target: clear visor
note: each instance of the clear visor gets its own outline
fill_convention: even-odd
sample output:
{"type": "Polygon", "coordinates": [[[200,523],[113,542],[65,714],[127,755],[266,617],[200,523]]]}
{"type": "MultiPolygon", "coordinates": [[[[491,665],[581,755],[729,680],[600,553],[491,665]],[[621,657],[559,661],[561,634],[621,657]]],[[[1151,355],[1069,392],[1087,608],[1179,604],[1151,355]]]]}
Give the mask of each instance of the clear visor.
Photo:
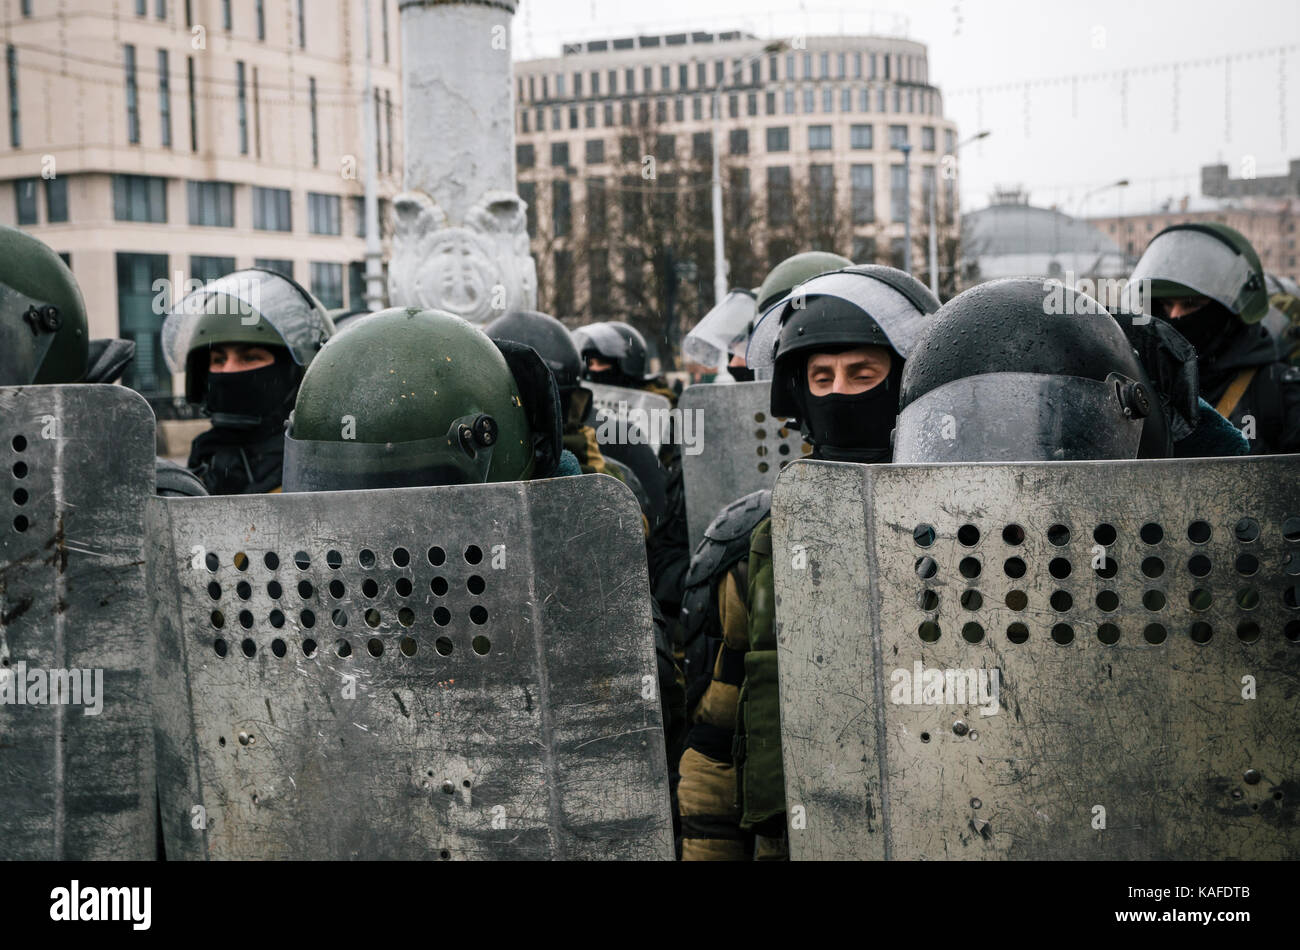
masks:
{"type": "Polygon", "coordinates": [[[1116,384],[1074,377],[1010,373],[996,373],[954,380],[911,403],[899,416],[894,436],[894,463],[911,463],[1069,461],[1137,458],[1144,422],[1125,416],[1116,384]]]}
{"type": "Polygon", "coordinates": [[[1147,296],[1170,296],[1175,294],[1175,285],[1212,299],[1235,313],[1239,310],[1246,286],[1252,274],[1251,266],[1245,257],[1210,235],[1192,230],[1177,230],[1156,237],[1148,247],[1135,267],[1126,289],[1129,312],[1153,314],[1147,296]]]}
{"type": "Polygon", "coordinates": [[[607,360],[623,359],[629,355],[629,345],[627,340],[608,324],[594,324],[574,331],[574,341],[580,353],[584,355],[593,350],[607,360]]]}
{"type": "Polygon", "coordinates": [[[0,386],[28,385],[33,381],[55,338],[58,327],[49,322],[61,320],[61,315],[41,316],[47,304],[28,297],[0,282],[0,314],[5,316],[0,322],[0,386]]]}
{"type": "Polygon", "coordinates": [[[172,373],[184,372],[189,352],[194,348],[196,333],[204,315],[237,316],[241,325],[251,328],[264,320],[283,341],[295,362],[301,366],[307,366],[335,330],[324,310],[295,285],[280,275],[259,270],[247,270],[234,273],[210,282],[190,293],[171,309],[163,323],[161,339],[164,356],[172,373]]]}
{"type": "Polygon", "coordinates": [[[781,330],[781,316],[789,307],[800,308],[806,299],[816,296],[828,296],[841,298],[859,307],[875,321],[888,338],[893,349],[906,358],[924,326],[926,315],[901,293],[882,281],[864,274],[835,272],[816,277],[796,287],[767,310],[754,329],[746,354],[747,365],[755,370],[773,367],[781,330]]]}
{"type": "Polygon", "coordinates": [[[702,319],[686,336],[683,342],[683,354],[689,360],[707,367],[719,367],[725,365],[733,355],[744,355],[750,326],[756,314],[756,302],[753,294],[745,290],[733,290],[702,319]]]}
{"type": "Polygon", "coordinates": [[[283,470],[283,490],[287,493],[482,483],[487,481],[494,447],[477,445],[471,431],[478,414],[463,417],[453,422],[445,437],[398,443],[333,442],[296,440],[286,434],[283,470]]]}

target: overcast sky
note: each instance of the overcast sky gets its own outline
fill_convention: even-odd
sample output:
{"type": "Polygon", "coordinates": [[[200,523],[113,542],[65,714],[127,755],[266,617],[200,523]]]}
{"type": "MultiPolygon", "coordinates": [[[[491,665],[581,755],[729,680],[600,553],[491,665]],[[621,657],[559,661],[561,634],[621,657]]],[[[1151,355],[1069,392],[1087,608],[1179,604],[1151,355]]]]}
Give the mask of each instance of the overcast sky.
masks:
{"type": "Polygon", "coordinates": [[[564,41],[691,29],[744,29],[763,37],[863,33],[904,36],[928,45],[931,80],[944,91],[946,116],[957,121],[960,139],[984,128],[993,134],[960,152],[962,200],[967,209],[983,207],[995,185],[1025,186],[1033,203],[1095,214],[1146,211],[1167,199],[1199,194],[1200,166],[1225,161],[1236,178],[1253,165],[1258,175],[1284,174],[1289,158],[1300,158],[1300,4],[1293,0],[1085,0],[1030,2],[1007,0],[921,0],[878,6],[833,0],[522,0],[515,24],[515,57],[557,56],[564,41]],[[1230,65],[1195,61],[1239,55],[1230,65]],[[1126,189],[1104,189],[1121,178],[1131,181],[1126,189]],[[989,88],[1028,82],[1038,85],[1005,89],[989,88]],[[1132,69],[1126,83],[1115,74],[1132,69]],[[1162,67],[1186,62],[1178,71],[1162,67]]]}

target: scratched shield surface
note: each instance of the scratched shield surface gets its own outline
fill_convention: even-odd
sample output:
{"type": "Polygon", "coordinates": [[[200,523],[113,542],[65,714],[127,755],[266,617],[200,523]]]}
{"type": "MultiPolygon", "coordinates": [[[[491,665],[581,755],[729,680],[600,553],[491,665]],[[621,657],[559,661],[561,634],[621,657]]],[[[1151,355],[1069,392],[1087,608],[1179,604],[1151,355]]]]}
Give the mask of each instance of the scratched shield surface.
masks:
{"type": "Polygon", "coordinates": [[[692,455],[683,446],[682,459],[690,549],[694,551],[709,524],[727,505],[752,492],[772,488],[783,466],[812,450],[805,444],[799,429],[770,414],[770,381],[729,384],[706,384],[687,387],[678,401],[684,418],[698,410],[701,422],[694,425],[701,452],[692,455]]]}
{"type": "Polygon", "coordinates": [[[167,856],[189,859],[313,859],[672,858],[672,829],[641,515],[631,492],[610,477],[596,475],[523,483],[226,498],[154,499],[149,506],[151,586],[159,635],[157,690],[160,791],[167,856]]]}
{"type": "Polygon", "coordinates": [[[792,856],[799,858],[1006,859],[1175,859],[1297,858],[1300,851],[1300,456],[1202,460],[871,467],[799,461],[779,477],[773,511],[783,749],[792,856]],[[943,688],[942,705],[907,688],[919,669],[998,672],[997,704],[943,688]]]}
{"type": "Polygon", "coordinates": [[[36,860],[152,860],[156,855],[154,757],[149,678],[154,664],[144,566],[144,505],[154,486],[154,417],[146,401],[128,388],[100,385],[0,388],[0,450],[5,454],[6,514],[0,528],[0,673],[10,700],[0,706],[0,858],[36,860]],[[82,670],[102,671],[101,712],[89,716],[88,695],[67,694],[61,704],[17,704],[19,673],[82,670]]]}
{"type": "Polygon", "coordinates": [[[646,419],[650,422],[657,418],[660,425],[646,424],[642,426],[645,430],[644,435],[649,445],[657,453],[662,445],[670,441],[671,437],[670,417],[666,414],[671,410],[671,404],[665,396],[639,389],[595,383],[584,380],[581,385],[592,392],[594,405],[607,411],[617,418],[627,418],[629,411],[643,412],[648,414],[659,412],[659,416],[647,415],[646,419]]]}

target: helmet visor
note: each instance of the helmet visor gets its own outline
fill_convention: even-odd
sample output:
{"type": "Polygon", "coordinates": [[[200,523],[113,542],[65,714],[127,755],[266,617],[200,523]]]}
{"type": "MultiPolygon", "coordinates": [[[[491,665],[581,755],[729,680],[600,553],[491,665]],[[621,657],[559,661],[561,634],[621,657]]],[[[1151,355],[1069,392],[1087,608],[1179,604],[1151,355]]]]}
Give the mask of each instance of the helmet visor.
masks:
{"type": "Polygon", "coordinates": [[[0,282],[0,313],[6,316],[0,322],[0,385],[7,386],[29,385],[34,380],[56,336],[61,318],[56,309],[51,315],[45,302],[32,299],[0,282]]]}
{"type": "Polygon", "coordinates": [[[630,352],[628,341],[608,324],[594,324],[574,331],[574,342],[584,359],[592,352],[605,359],[614,361],[626,358],[630,352]]]}
{"type": "Polygon", "coordinates": [[[1126,298],[1130,313],[1153,314],[1148,301],[1144,300],[1144,282],[1149,281],[1150,297],[1157,298],[1196,295],[1208,297],[1234,313],[1242,312],[1253,270],[1248,259],[1211,235],[1193,230],[1175,230],[1157,236],[1147,248],[1135,267],[1126,289],[1126,298]]]}
{"type": "Polygon", "coordinates": [[[161,342],[167,365],[173,373],[185,372],[188,353],[206,343],[255,341],[259,324],[270,327],[300,367],[308,365],[324,343],[334,332],[333,325],[320,305],[296,284],[278,274],[257,270],[244,270],[222,277],[189,294],[173,307],[163,324],[161,342]],[[231,319],[232,339],[205,338],[200,331],[206,316],[224,316],[231,319]]]}
{"type": "Polygon", "coordinates": [[[1067,461],[1138,458],[1144,422],[1125,415],[1114,380],[1102,382],[1076,377],[1013,373],[996,373],[959,379],[941,386],[907,406],[899,415],[894,436],[894,463],[910,463],[1067,461]]]}
{"type": "Polygon", "coordinates": [[[683,342],[683,354],[688,359],[706,367],[719,367],[727,363],[732,355],[743,355],[750,327],[756,314],[756,302],[753,294],[746,290],[733,290],[702,319],[686,336],[683,342]]]}
{"type": "Polygon", "coordinates": [[[747,365],[755,369],[773,367],[784,316],[801,308],[810,297],[827,296],[841,298],[858,307],[873,319],[897,353],[906,358],[923,327],[926,316],[916,305],[900,292],[877,278],[854,272],[836,272],[822,275],[793,288],[791,292],[767,310],[752,334],[746,355],[747,365]]]}
{"type": "Polygon", "coordinates": [[[487,482],[493,451],[492,446],[482,446],[474,441],[472,431],[477,415],[470,415],[454,421],[445,437],[398,443],[372,443],[295,440],[286,433],[283,469],[283,492],[311,492],[482,483],[487,482]]]}

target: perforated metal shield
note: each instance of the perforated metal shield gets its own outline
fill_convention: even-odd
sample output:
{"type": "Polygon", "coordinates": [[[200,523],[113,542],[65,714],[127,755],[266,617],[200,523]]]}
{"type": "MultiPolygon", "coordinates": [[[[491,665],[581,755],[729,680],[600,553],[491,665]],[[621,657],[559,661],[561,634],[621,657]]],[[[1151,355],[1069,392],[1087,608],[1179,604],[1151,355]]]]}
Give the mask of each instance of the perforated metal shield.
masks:
{"type": "Polygon", "coordinates": [[[772,511],[784,767],[793,858],[1014,859],[1175,859],[1294,858],[1300,856],[1300,600],[1300,456],[1234,459],[924,466],[796,463],[779,478],[772,511]]]}
{"type": "MultiPolygon", "coordinates": [[[[672,437],[670,402],[666,397],[649,391],[583,381],[582,386],[592,392],[594,405],[609,412],[621,424],[612,441],[626,441],[632,438],[630,426],[636,426],[641,434],[634,437],[639,440],[646,439],[656,454],[662,445],[670,441],[672,437]]],[[[598,428],[598,440],[603,444],[609,441],[598,428]]]]}
{"type": "Polygon", "coordinates": [[[0,526],[0,858],[33,860],[150,860],[156,856],[154,750],[150,705],[153,639],[149,626],[144,563],[144,501],[154,488],[154,417],[146,401],[131,390],[107,384],[0,388],[0,451],[5,455],[5,514],[0,526]]]}
{"type": "Polygon", "coordinates": [[[797,427],[787,427],[786,421],[770,416],[770,382],[695,385],[685,388],[679,401],[684,429],[693,436],[700,451],[693,453],[692,446],[684,444],[682,458],[690,549],[694,550],[712,519],[726,506],[751,492],[772,488],[783,465],[811,451],[797,427]]]}
{"type": "Polygon", "coordinates": [[[630,491],[607,475],[531,482],[353,492],[154,500],[149,507],[151,578],[159,637],[159,782],[168,857],[296,859],[671,858],[674,851],[641,514],[630,491]]]}

